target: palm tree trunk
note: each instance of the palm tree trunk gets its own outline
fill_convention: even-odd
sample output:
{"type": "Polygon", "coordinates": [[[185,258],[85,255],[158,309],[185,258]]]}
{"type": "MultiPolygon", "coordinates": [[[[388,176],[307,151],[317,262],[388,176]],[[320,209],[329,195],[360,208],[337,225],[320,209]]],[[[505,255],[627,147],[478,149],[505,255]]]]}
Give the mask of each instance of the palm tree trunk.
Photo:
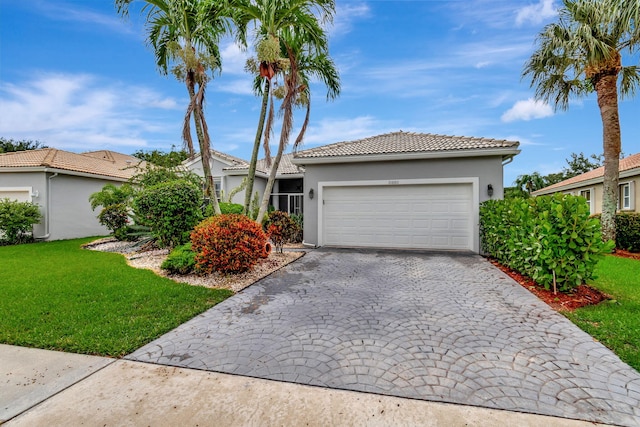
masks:
{"type": "Polygon", "coordinates": [[[603,240],[615,240],[616,234],[615,217],[618,205],[619,158],[621,150],[621,136],[618,105],[617,82],[617,73],[603,76],[597,81],[595,86],[603,127],[604,174],[603,185],[603,202],[601,219],[603,240]]]}
{"type": "Polygon", "coordinates": [[[270,84],[270,80],[265,78],[265,85],[263,95],[261,111],[255,137],[253,149],[247,179],[247,184],[245,190],[245,198],[243,212],[245,215],[249,213],[249,211],[255,178],[256,167],[258,158],[260,143],[262,137],[269,98],[270,84]]]}
{"type": "Polygon", "coordinates": [[[293,122],[293,110],[294,102],[297,97],[298,92],[297,73],[297,65],[293,53],[289,49],[290,67],[290,74],[284,79],[287,86],[287,93],[283,101],[282,108],[284,113],[277,155],[272,164],[270,173],[262,200],[259,212],[256,221],[261,224],[267,212],[269,199],[272,191],[280,162],[285,148],[287,144],[292,130],[293,122]]]}

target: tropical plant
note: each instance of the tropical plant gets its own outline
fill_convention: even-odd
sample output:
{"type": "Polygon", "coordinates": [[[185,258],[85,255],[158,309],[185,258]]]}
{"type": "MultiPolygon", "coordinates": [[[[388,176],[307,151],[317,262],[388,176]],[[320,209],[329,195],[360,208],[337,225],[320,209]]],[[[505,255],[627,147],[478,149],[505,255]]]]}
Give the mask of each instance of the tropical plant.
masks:
{"type": "MultiPolygon", "coordinates": [[[[250,23],[255,23],[256,28],[255,46],[258,57],[247,65],[247,70],[255,74],[254,90],[262,96],[262,105],[251,158],[244,207],[245,213],[249,211],[260,142],[264,133],[265,155],[270,162],[269,138],[273,121],[273,102],[271,96],[273,85],[272,78],[290,68],[290,56],[287,50],[287,42],[281,38],[284,31],[294,32],[311,44],[326,51],[326,36],[320,24],[331,21],[335,12],[335,0],[241,0],[236,7],[236,21],[238,25],[238,38],[246,45],[246,34],[250,23]],[[271,98],[269,118],[265,121],[268,103],[271,98]]],[[[282,108],[286,120],[286,106],[282,108]]],[[[298,97],[292,94],[293,101],[298,97]]]]}
{"type": "Polygon", "coordinates": [[[290,217],[288,213],[280,211],[272,211],[266,218],[263,226],[274,245],[277,252],[283,253],[284,244],[291,242],[296,237],[299,232],[298,224],[290,217]]]}
{"type": "MultiPolygon", "coordinates": [[[[218,42],[220,37],[230,29],[229,18],[231,12],[227,2],[200,0],[139,0],[144,3],[142,12],[147,12],[146,21],[148,36],[148,42],[154,50],[157,65],[162,74],[168,74],[169,64],[173,64],[171,71],[177,79],[185,83],[190,97],[190,101],[185,115],[182,134],[185,147],[192,158],[195,154],[191,134],[191,119],[193,119],[199,145],[205,180],[205,194],[212,204],[215,214],[220,213],[211,170],[210,138],[204,114],[205,88],[210,78],[208,71],[220,70],[221,66],[218,42]]],[[[129,6],[135,0],[115,0],[117,11],[124,16],[128,15],[129,6]]]]}
{"type": "Polygon", "coordinates": [[[107,184],[98,192],[92,193],[89,198],[91,207],[94,212],[97,207],[101,206],[105,208],[112,205],[121,204],[127,204],[130,200],[134,193],[134,190],[132,186],[128,184],[124,184],[120,186],[117,186],[113,184],[107,184]]]}
{"type": "Polygon", "coordinates": [[[195,254],[196,270],[206,274],[215,271],[225,274],[245,272],[253,267],[263,255],[267,246],[267,237],[258,223],[243,215],[237,214],[223,214],[206,219],[196,226],[191,235],[192,249],[195,254]]]}
{"type": "Polygon", "coordinates": [[[523,77],[529,77],[536,92],[536,98],[552,103],[556,109],[568,109],[570,97],[583,97],[595,91],[603,125],[604,173],[604,188],[602,218],[603,237],[608,240],[615,240],[615,215],[618,197],[619,158],[621,150],[621,141],[618,98],[633,95],[640,84],[640,66],[622,66],[622,52],[628,51],[632,59],[640,47],[640,3],[636,0],[563,0],[563,6],[559,10],[559,18],[557,22],[547,25],[538,36],[538,47],[524,66],[523,77]]]}
{"type": "Polygon", "coordinates": [[[0,200],[0,242],[5,241],[9,244],[14,244],[27,242],[33,240],[32,229],[34,224],[36,224],[40,221],[42,216],[39,207],[33,203],[16,201],[5,198],[0,200]]]}
{"type": "Polygon", "coordinates": [[[196,264],[195,259],[195,254],[191,248],[191,244],[190,242],[183,245],[175,247],[169,254],[161,265],[162,269],[166,270],[171,274],[177,274],[184,275],[192,273],[195,269],[196,264]]]}
{"type": "Polygon", "coordinates": [[[340,86],[337,72],[327,53],[326,39],[308,39],[305,34],[287,29],[282,29],[281,36],[283,51],[287,55],[289,62],[289,67],[284,73],[283,84],[281,92],[282,102],[280,109],[283,117],[277,154],[271,166],[270,172],[259,210],[257,221],[261,222],[266,214],[272,189],[275,181],[277,172],[284,150],[288,144],[293,125],[293,109],[297,106],[306,105],[307,109],[306,117],[300,132],[294,144],[294,149],[301,143],[309,120],[310,104],[310,77],[319,77],[328,87],[327,95],[329,99],[334,98],[339,92],[340,86]]]}

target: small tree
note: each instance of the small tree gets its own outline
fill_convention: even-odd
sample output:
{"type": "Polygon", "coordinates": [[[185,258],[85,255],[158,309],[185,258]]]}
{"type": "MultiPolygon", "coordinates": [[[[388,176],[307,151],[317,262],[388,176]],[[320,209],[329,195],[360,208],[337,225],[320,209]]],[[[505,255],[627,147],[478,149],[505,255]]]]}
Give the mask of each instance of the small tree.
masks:
{"type": "Polygon", "coordinates": [[[34,224],[40,222],[42,216],[38,206],[29,202],[22,202],[14,201],[7,198],[0,200],[0,241],[3,240],[10,244],[24,243],[33,239],[32,229],[34,224]]]}
{"type": "Polygon", "coordinates": [[[143,189],[133,200],[133,207],[136,215],[143,224],[150,227],[153,235],[158,238],[162,246],[172,247],[185,243],[189,240],[189,233],[202,218],[202,212],[200,208],[202,197],[201,189],[188,180],[177,180],[163,183],[143,189]]]}

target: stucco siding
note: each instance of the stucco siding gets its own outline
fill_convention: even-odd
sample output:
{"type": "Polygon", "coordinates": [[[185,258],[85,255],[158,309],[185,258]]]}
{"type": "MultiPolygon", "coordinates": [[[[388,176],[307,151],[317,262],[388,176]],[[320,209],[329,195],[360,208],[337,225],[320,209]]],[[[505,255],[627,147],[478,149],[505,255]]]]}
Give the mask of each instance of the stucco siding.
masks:
{"type": "Polygon", "coordinates": [[[101,225],[97,218],[100,207],[95,212],[90,208],[89,197],[92,193],[100,191],[108,182],[117,185],[122,184],[100,179],[95,179],[66,175],[59,175],[51,179],[49,187],[50,195],[50,209],[49,240],[56,240],[109,234],[108,229],[101,225]]]}
{"type": "Polygon", "coordinates": [[[306,165],[304,184],[304,204],[305,208],[304,219],[304,242],[315,246],[318,242],[318,204],[323,202],[318,197],[318,183],[325,183],[347,181],[363,181],[433,179],[441,179],[478,178],[478,201],[482,202],[488,199],[487,188],[490,183],[493,188],[493,199],[499,199],[503,197],[503,175],[502,158],[498,156],[484,157],[383,162],[328,164],[312,164],[306,165]],[[314,189],[314,199],[309,198],[309,192],[314,189]]]}
{"type": "MultiPolygon", "coordinates": [[[[572,194],[577,196],[581,195],[581,192],[585,190],[591,190],[592,194],[591,196],[594,201],[593,205],[592,214],[597,214],[602,212],[603,200],[603,183],[592,183],[588,185],[574,187],[569,190],[559,190],[559,192],[572,194]]],[[[640,211],[640,176],[636,175],[635,176],[625,177],[624,176],[619,179],[620,184],[631,182],[632,183],[631,188],[632,193],[631,204],[631,209],[625,210],[626,211],[636,212],[640,211]]]]}

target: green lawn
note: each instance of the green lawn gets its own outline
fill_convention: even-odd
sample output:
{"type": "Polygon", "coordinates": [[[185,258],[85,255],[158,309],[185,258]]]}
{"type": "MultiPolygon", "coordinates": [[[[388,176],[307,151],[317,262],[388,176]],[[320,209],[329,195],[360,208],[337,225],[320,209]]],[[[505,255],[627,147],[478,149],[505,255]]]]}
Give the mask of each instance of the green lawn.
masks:
{"type": "Polygon", "coordinates": [[[81,249],[80,245],[94,239],[78,239],[73,240],[0,247],[0,343],[59,350],[71,352],[119,357],[131,352],[230,296],[232,292],[179,284],[148,271],[129,267],[122,255],[81,249]]]}
{"type": "Polygon", "coordinates": [[[608,256],[598,263],[596,270],[598,278],[593,281],[592,286],[612,296],[613,300],[604,302],[596,306],[581,308],[572,313],[564,314],[571,320],[617,354],[624,361],[640,372],[640,261],[608,256]]]}

